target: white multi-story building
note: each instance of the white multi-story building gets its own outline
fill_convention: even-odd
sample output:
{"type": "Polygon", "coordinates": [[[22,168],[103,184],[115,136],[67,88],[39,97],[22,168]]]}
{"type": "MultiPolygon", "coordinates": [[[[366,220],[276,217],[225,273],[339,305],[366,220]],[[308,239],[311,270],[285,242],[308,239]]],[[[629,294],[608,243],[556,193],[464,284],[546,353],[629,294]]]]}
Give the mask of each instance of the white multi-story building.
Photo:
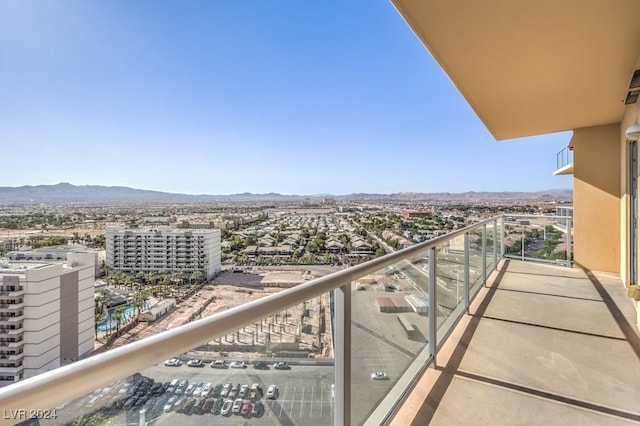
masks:
{"type": "Polygon", "coordinates": [[[94,347],[94,315],[95,253],[68,253],[66,263],[11,261],[4,259],[0,262],[0,387],[76,361],[91,352],[94,347]]]}
{"type": "Polygon", "coordinates": [[[207,278],[213,278],[221,269],[221,232],[217,229],[179,229],[168,227],[149,229],[106,227],[106,262],[108,266],[129,273],[164,271],[192,273],[198,270],[204,272],[207,278]]]}

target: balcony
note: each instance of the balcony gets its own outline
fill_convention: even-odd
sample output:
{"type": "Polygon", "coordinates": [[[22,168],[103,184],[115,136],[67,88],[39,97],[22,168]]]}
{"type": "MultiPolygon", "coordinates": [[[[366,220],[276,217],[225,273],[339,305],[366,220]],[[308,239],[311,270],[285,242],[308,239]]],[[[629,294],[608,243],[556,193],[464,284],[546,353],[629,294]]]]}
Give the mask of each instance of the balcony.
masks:
{"type": "MultiPolygon", "coordinates": [[[[190,416],[161,410],[165,396],[149,397],[137,406],[140,383],[181,378],[194,382],[260,384],[266,393],[262,399],[265,410],[252,424],[424,424],[431,422],[445,424],[547,423],[559,418],[570,424],[623,420],[640,421],[640,414],[633,402],[640,398],[640,340],[632,324],[633,307],[617,277],[569,268],[570,249],[560,263],[535,263],[521,261],[533,257],[526,244],[522,253],[513,253],[516,259],[503,258],[507,236],[520,233],[522,240],[536,229],[543,235],[558,217],[506,217],[492,218],[444,236],[155,335],[0,389],[0,406],[7,409],[58,407],[59,422],[70,423],[79,417],[103,412],[119,424],[158,420],[167,424],[210,423],[238,424],[239,415],[228,418],[213,414],[190,416]],[[173,357],[205,359],[205,368],[165,367],[162,361],[173,357]],[[214,369],[210,364],[219,359],[247,362],[247,369],[214,369]],[[274,400],[265,396],[270,383],[280,388],[274,400]],[[275,361],[289,362],[290,370],[275,369],[275,361]]],[[[563,237],[570,248],[570,236],[563,237]]]]}
{"type": "Polygon", "coordinates": [[[569,175],[573,174],[573,170],[574,166],[573,161],[573,149],[569,147],[566,147],[557,153],[557,162],[556,171],[552,174],[557,175],[569,175]]]}

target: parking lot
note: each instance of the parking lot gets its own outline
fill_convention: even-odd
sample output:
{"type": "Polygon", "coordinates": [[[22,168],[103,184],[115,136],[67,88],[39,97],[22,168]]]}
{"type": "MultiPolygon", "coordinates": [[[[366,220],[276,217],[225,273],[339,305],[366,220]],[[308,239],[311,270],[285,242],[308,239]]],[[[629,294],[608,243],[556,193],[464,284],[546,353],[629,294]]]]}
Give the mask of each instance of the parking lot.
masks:
{"type": "MultiPolygon", "coordinates": [[[[244,420],[253,425],[324,425],[333,423],[333,402],[331,390],[334,371],[333,366],[306,365],[293,365],[289,370],[277,370],[273,368],[273,362],[269,362],[268,370],[259,370],[250,365],[245,368],[211,368],[209,363],[199,368],[188,367],[184,364],[178,367],[169,367],[161,364],[142,371],[139,375],[123,380],[70,403],[58,409],[58,420],[41,424],[62,424],[71,423],[81,415],[90,416],[98,412],[112,418],[118,424],[139,423],[139,410],[146,408],[145,421],[165,425],[181,425],[206,424],[235,425],[244,420]],[[243,417],[239,414],[228,415],[192,412],[187,414],[178,412],[174,409],[164,413],[164,406],[172,394],[167,392],[153,396],[147,391],[142,393],[144,404],[127,409],[123,407],[132,396],[132,388],[142,381],[153,383],[166,383],[174,379],[187,380],[191,383],[210,383],[214,386],[229,383],[236,385],[249,385],[257,382],[263,390],[263,395],[256,398],[264,404],[264,412],[257,417],[249,416],[243,417]],[[267,398],[268,387],[273,384],[277,387],[278,393],[274,399],[267,398]]],[[[192,396],[186,396],[182,408],[191,400],[197,399],[192,396]]]]}

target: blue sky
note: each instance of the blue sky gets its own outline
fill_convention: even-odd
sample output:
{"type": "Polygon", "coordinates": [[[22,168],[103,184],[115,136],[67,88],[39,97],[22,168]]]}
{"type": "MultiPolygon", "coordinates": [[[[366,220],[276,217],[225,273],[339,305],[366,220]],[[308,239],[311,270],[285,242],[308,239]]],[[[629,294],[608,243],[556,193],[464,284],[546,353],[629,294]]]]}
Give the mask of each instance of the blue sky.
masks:
{"type": "Polygon", "coordinates": [[[530,191],[572,187],[571,177],[554,177],[556,154],[569,142],[569,132],[497,143],[388,1],[359,0],[318,2],[243,0],[181,1],[27,1],[0,0],[0,146],[4,152],[0,173],[0,187],[59,183],[111,185],[193,194],[217,194],[278,192],[283,194],[502,191],[530,191]]]}

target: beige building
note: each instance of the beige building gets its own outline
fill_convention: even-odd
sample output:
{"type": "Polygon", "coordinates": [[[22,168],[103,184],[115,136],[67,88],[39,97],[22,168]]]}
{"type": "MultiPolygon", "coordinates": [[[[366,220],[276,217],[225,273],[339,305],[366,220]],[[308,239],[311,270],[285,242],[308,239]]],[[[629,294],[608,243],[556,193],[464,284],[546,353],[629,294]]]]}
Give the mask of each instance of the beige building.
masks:
{"type": "Polygon", "coordinates": [[[464,0],[453,3],[436,0],[415,1],[392,0],[400,13],[497,140],[503,140],[563,131],[574,131],[568,146],[573,150],[573,163],[564,166],[558,173],[574,173],[574,260],[576,266],[589,270],[618,273],[626,286],[638,284],[638,189],[637,140],[640,136],[639,119],[638,96],[640,92],[640,3],[636,0],[620,0],[615,2],[582,0],[521,2],[506,0],[487,2],[464,0]]]}
{"type": "Polygon", "coordinates": [[[179,229],[168,227],[163,227],[143,229],[133,228],[106,227],[106,261],[107,265],[127,273],[170,271],[178,271],[190,273],[200,270],[210,279],[221,270],[221,231],[217,229],[179,229]]]}
{"type": "Polygon", "coordinates": [[[75,361],[92,351],[94,347],[94,279],[95,257],[93,253],[68,253],[65,263],[35,262],[2,260],[0,264],[0,387],[48,371],[75,361]]]}

